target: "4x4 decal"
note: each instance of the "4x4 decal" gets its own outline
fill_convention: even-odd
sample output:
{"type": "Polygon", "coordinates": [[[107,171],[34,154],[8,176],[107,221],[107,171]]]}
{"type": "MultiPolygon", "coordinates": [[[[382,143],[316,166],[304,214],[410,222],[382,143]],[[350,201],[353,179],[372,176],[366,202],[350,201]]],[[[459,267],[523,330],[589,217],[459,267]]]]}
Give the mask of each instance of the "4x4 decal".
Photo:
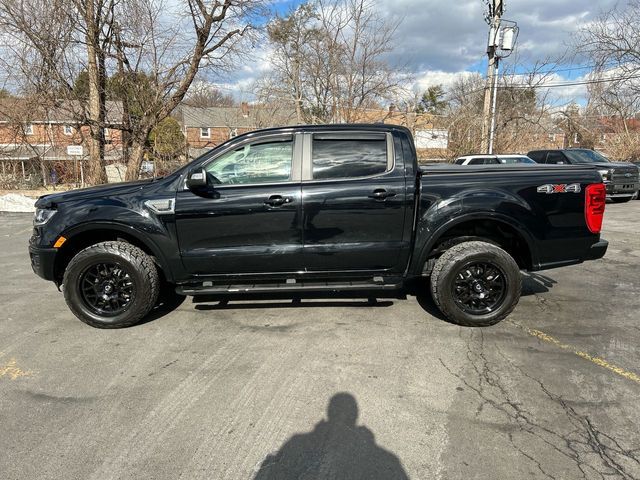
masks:
{"type": "Polygon", "coordinates": [[[547,184],[537,187],[537,192],[546,194],[565,193],[581,193],[581,185],[578,183],[574,183],[572,184],[547,184]]]}

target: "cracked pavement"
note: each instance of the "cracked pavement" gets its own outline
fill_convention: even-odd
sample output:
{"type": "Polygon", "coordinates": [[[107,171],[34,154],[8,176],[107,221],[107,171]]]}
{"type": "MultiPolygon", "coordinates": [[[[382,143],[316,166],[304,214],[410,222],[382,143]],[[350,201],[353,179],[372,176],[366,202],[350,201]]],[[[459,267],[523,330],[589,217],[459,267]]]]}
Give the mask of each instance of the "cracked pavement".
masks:
{"type": "Polygon", "coordinates": [[[526,276],[522,300],[509,319],[494,327],[479,329],[457,327],[438,319],[427,299],[381,300],[374,306],[361,299],[241,301],[194,303],[190,298],[168,314],[133,328],[111,331],[95,330],[74,319],[54,286],[31,273],[26,248],[31,219],[28,215],[0,214],[0,400],[0,478],[5,479],[295,479],[363,478],[456,479],[640,479],[640,321],[640,226],[640,201],[608,206],[603,235],[611,244],[605,260],[526,276]]]}

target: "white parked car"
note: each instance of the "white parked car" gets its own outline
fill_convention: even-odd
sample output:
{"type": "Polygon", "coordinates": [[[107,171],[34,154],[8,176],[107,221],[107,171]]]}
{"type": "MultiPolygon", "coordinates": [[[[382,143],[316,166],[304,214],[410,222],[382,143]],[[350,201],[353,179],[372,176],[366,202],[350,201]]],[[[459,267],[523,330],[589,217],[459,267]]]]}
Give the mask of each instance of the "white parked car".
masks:
{"type": "Polygon", "coordinates": [[[536,162],[527,156],[520,154],[508,154],[492,155],[480,154],[478,155],[468,155],[457,158],[454,163],[460,165],[487,165],[510,164],[536,164],[536,162]]]}

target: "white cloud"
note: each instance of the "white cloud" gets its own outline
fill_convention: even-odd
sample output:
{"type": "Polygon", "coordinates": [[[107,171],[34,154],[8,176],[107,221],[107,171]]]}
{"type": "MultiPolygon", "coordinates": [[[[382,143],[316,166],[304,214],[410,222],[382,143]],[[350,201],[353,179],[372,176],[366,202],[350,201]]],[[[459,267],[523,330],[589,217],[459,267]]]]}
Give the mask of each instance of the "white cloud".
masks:
{"type": "Polygon", "coordinates": [[[465,71],[455,72],[447,72],[440,70],[428,70],[420,72],[416,75],[415,88],[421,91],[423,91],[432,86],[439,85],[443,85],[445,88],[451,86],[456,81],[461,78],[465,78],[476,74],[476,72],[465,71]]]}
{"type": "MultiPolygon", "coordinates": [[[[438,84],[449,85],[461,75],[468,75],[472,72],[484,73],[486,62],[486,43],[488,28],[484,20],[482,0],[458,0],[446,2],[439,0],[379,0],[377,6],[382,15],[393,21],[399,21],[394,50],[388,54],[388,60],[394,65],[408,69],[416,80],[414,88],[423,90],[431,85],[438,84]]],[[[560,0],[506,0],[505,18],[517,22],[520,30],[516,54],[519,63],[531,65],[540,60],[561,57],[570,47],[574,33],[580,25],[586,25],[597,17],[600,12],[614,7],[623,8],[627,0],[602,0],[592,1],[560,0]]],[[[234,74],[226,76],[223,81],[232,88],[247,88],[252,81],[271,68],[269,57],[270,53],[263,44],[254,50],[255,58],[240,65],[234,74]]],[[[584,96],[586,89],[583,85],[551,89],[549,96],[560,102],[584,96]]],[[[567,77],[559,77],[553,82],[569,81],[567,77]]],[[[290,0],[282,3],[295,4],[302,0],[290,0]]]]}

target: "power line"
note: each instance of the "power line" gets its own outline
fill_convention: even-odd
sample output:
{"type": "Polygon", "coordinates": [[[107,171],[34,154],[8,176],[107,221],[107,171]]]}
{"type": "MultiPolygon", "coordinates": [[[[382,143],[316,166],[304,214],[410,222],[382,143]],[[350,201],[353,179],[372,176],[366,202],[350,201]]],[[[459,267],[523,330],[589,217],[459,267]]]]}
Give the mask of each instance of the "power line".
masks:
{"type": "Polygon", "coordinates": [[[602,67],[606,68],[618,66],[619,64],[612,63],[602,65],[598,64],[594,65],[585,65],[569,67],[560,69],[556,69],[535,71],[528,71],[517,73],[510,74],[510,76],[522,76],[540,74],[547,74],[572,71],[593,69],[598,67],[602,67]]]}
{"type": "Polygon", "coordinates": [[[636,75],[617,77],[612,77],[600,79],[587,80],[571,82],[555,83],[545,84],[543,83],[535,85],[502,85],[497,88],[508,89],[515,88],[520,89],[543,88],[558,88],[572,86],[577,86],[595,84],[606,83],[618,81],[622,81],[636,79],[640,78],[640,74],[636,75]]]}

